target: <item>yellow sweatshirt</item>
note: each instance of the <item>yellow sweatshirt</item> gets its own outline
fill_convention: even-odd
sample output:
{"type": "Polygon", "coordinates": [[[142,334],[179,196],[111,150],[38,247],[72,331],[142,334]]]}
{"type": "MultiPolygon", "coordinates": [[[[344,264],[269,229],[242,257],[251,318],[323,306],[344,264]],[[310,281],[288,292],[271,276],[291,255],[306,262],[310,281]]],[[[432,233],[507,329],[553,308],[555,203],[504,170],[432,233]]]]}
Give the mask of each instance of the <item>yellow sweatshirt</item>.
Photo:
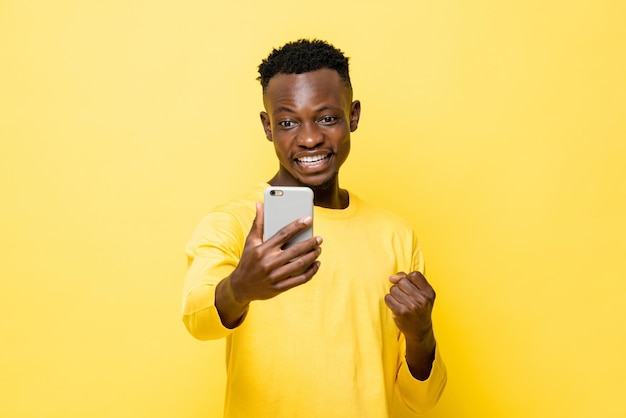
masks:
{"type": "Polygon", "coordinates": [[[201,340],[226,337],[226,362],[227,378],[225,417],[260,418],[301,417],[322,418],[388,417],[394,395],[414,412],[425,412],[436,403],[446,383],[446,371],[437,349],[430,377],[424,381],[413,379],[404,360],[405,351],[404,340],[383,300],[391,285],[389,277],[398,272],[423,271],[423,257],[412,229],[396,215],[368,204],[351,193],[349,207],[342,210],[314,207],[314,233],[323,237],[320,269],[311,281],[268,300],[252,302],[244,322],[232,331],[221,324],[214,303],[216,284],[231,273],[237,264],[255,215],[255,202],[263,200],[263,191],[268,185],[262,182],[249,194],[216,208],[204,217],[191,238],[187,250],[189,267],[185,282],[183,300],[183,321],[192,335],[201,340]]]}

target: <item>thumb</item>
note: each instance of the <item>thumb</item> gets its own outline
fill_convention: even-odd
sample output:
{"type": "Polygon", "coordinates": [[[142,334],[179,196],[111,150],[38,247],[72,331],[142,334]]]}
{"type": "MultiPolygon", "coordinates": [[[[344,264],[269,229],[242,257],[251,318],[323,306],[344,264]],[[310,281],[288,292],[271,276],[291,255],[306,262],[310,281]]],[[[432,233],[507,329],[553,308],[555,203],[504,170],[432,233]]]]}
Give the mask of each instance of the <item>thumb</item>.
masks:
{"type": "Polygon", "coordinates": [[[390,282],[394,283],[392,284],[397,284],[401,279],[407,276],[406,273],[402,272],[399,272],[389,278],[390,282]]]}

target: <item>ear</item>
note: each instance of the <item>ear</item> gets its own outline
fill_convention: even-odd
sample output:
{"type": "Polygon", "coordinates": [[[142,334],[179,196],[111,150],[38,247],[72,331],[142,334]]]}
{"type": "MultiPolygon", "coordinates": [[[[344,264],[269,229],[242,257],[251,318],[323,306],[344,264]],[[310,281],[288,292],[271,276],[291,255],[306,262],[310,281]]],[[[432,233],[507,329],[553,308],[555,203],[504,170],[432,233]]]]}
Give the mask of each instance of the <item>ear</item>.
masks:
{"type": "Polygon", "coordinates": [[[266,137],[268,141],[272,142],[273,140],[271,128],[270,118],[268,114],[263,111],[260,113],[260,117],[261,121],[266,137]]]}
{"type": "Polygon", "coordinates": [[[350,122],[350,131],[353,132],[357,129],[360,118],[361,108],[360,101],[356,100],[351,103],[350,110],[350,114],[349,118],[350,122]]]}

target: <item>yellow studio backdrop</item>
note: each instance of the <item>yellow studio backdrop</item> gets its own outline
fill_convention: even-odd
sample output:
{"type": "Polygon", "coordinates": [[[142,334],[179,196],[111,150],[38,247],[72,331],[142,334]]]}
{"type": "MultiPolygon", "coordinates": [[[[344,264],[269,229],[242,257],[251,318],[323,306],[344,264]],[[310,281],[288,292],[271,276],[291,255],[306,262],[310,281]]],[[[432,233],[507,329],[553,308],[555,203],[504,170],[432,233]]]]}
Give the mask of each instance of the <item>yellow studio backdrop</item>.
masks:
{"type": "Polygon", "coordinates": [[[427,275],[439,293],[435,311],[436,334],[449,370],[449,386],[431,417],[626,417],[626,302],[626,121],[626,9],[624,1],[491,2],[487,1],[322,1],[315,3],[231,1],[28,1],[2,0],[0,4],[0,416],[9,418],[54,417],[217,417],[221,414],[224,378],[223,342],[198,342],[186,333],[180,318],[185,243],[199,220],[211,207],[270,177],[277,168],[271,146],[265,139],[257,116],[262,105],[255,67],[271,48],[301,37],[326,38],[351,56],[353,84],[363,107],[361,126],[353,137],[353,152],[342,175],[342,185],[407,217],[419,231],[427,260],[427,275]]]}

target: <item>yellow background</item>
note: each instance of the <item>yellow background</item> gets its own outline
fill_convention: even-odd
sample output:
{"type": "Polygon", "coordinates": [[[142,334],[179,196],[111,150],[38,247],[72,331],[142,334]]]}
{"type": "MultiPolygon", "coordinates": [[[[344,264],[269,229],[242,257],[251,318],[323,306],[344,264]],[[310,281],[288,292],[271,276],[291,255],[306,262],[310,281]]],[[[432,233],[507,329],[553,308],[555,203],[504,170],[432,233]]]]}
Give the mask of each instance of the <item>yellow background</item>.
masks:
{"type": "Polygon", "coordinates": [[[277,169],[271,145],[265,140],[258,117],[262,105],[255,67],[271,48],[303,36],[329,40],[350,55],[355,96],[363,102],[361,125],[353,137],[353,152],[341,177],[344,187],[406,215],[419,231],[427,259],[427,273],[439,293],[435,315],[437,336],[449,369],[449,386],[432,417],[626,417],[626,259],[626,4],[622,1],[324,1],[301,3],[290,1],[80,1],[0,0],[0,417],[215,417],[222,411],[223,342],[197,342],[185,332],[180,316],[185,244],[204,211],[267,178],[277,169]]]}

